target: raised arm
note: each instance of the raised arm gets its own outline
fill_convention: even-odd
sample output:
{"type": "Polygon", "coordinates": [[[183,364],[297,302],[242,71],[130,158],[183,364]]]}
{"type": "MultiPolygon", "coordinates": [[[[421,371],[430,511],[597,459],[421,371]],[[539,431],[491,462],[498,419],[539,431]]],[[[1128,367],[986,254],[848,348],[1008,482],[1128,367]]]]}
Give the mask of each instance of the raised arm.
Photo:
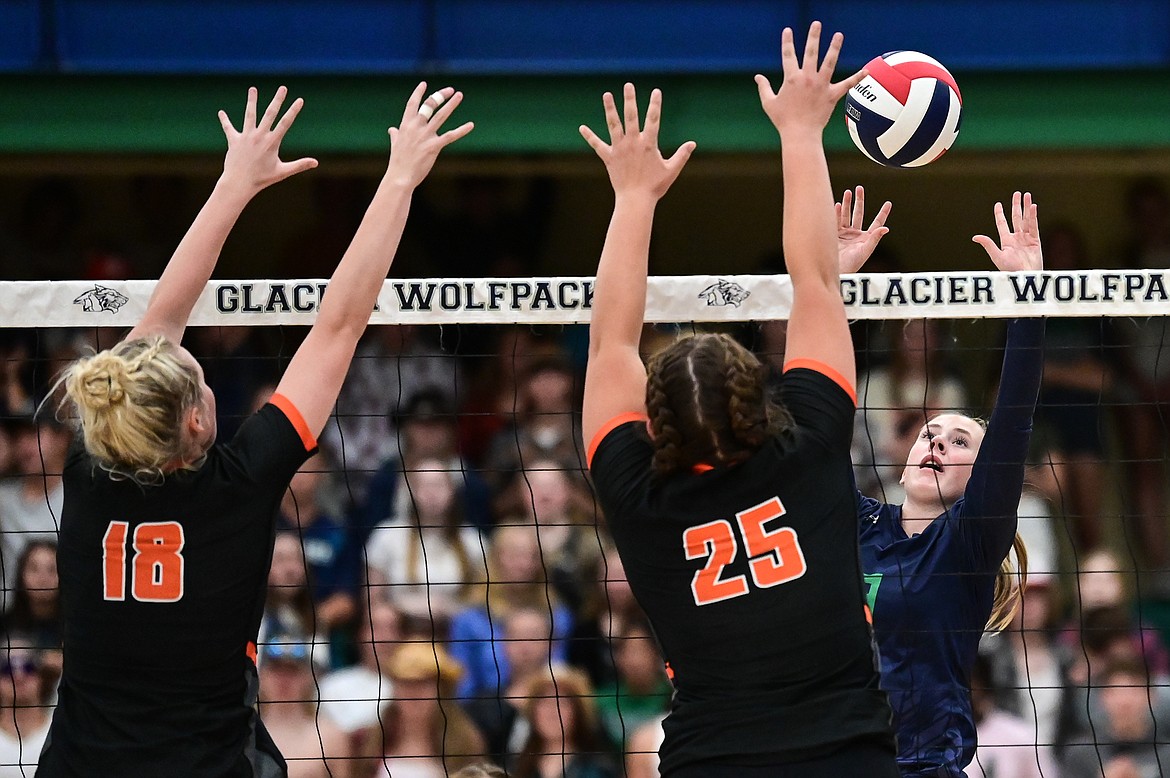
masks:
{"type": "Polygon", "coordinates": [[[267,186],[318,165],[315,159],[305,158],[283,163],[279,157],[280,145],[304,104],[299,97],[277,121],[288,90],[281,85],[261,118],[257,120],[257,89],[250,87],[241,128],[237,131],[223,110],[218,115],[229,145],[223,171],[206,203],[177,247],[160,278],[142,320],[132,329],[127,339],[160,334],[175,343],[180,343],[193,306],[209,280],[228,234],[249,201],[267,186]]]}
{"type": "Polygon", "coordinates": [[[359,340],[365,329],[383,283],[393,259],[407,219],[413,192],[428,174],[441,150],[473,130],[470,121],[440,136],[439,130],[462,100],[462,94],[446,87],[423,100],[427,85],[421,82],[408,100],[399,126],[390,128],[391,153],[387,169],[353,239],[330,280],[315,323],[294,356],[276,391],[288,399],[303,417],[310,432],[319,434],[329,417],[359,340]]]}
{"type": "Polygon", "coordinates": [[[755,76],[762,106],[781,136],[784,185],[783,226],[784,255],[793,286],[793,301],[787,333],[786,363],[812,359],[836,372],[851,392],[857,381],[853,347],[839,287],[838,225],[822,138],[823,131],[839,99],[866,75],[864,70],[837,84],[831,81],[843,39],[840,33],[835,34],[823,61],[818,66],[821,25],[815,21],[810,27],[802,62],[797,59],[791,28],[785,28],[782,34],[783,85],[777,93],[764,75],[755,76]]]}
{"type": "MultiPolygon", "coordinates": [[[[1016,531],[1018,507],[1022,489],[1033,418],[1042,376],[1045,321],[1040,318],[1010,320],[996,403],[964,494],[964,516],[972,520],[959,522],[967,530],[978,533],[977,541],[989,566],[998,566],[1009,550],[1016,531]]],[[[998,269],[1006,272],[1043,270],[1043,262],[1036,207],[1029,193],[1015,192],[1012,204],[1012,226],[1008,223],[1001,203],[995,205],[995,217],[1000,239],[999,246],[988,236],[975,236],[973,240],[983,246],[998,269]]]]}
{"type": "Polygon", "coordinates": [[[644,319],[650,237],[655,206],[676,178],[696,146],[693,142],[684,143],[669,159],[664,159],[657,146],[661,109],[661,93],[656,88],[652,93],[644,127],[640,129],[634,85],[627,83],[624,88],[624,120],[619,115],[612,93],[604,93],[603,102],[610,141],[608,145],[586,126],[580,126],[581,134],[605,164],[615,195],[615,205],[597,271],[589,334],[589,350],[583,406],[583,439],[589,443],[606,422],[626,412],[645,413],[646,372],[640,356],[639,345],[644,319]]]}

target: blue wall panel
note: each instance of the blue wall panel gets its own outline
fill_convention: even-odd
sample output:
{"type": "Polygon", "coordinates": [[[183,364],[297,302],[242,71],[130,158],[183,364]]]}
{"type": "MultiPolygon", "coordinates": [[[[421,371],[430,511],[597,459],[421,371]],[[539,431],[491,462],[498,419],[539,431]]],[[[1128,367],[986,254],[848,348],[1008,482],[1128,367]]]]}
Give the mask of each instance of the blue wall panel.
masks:
{"type": "Polygon", "coordinates": [[[792,24],[801,39],[810,19],[817,18],[848,36],[841,65],[853,69],[883,51],[910,48],[929,53],[954,70],[1139,68],[1170,67],[1170,0],[707,0],[24,0],[0,0],[0,68],[32,67],[38,52],[37,12],[41,7],[56,12],[55,51],[49,51],[48,64],[70,72],[392,74],[448,72],[511,74],[776,72],[779,65],[779,28],[792,24]]]}
{"type": "Polygon", "coordinates": [[[94,72],[263,72],[404,72],[416,70],[427,40],[428,4],[423,0],[327,0],[91,0],[58,0],[58,53],[62,70],[94,72]]]}
{"type": "Polygon", "coordinates": [[[41,12],[40,3],[35,0],[0,0],[0,71],[17,71],[33,69],[37,65],[41,46],[41,12]]]}
{"type": "Polygon", "coordinates": [[[782,27],[799,19],[800,1],[744,0],[737,2],[715,2],[711,0],[566,0],[542,3],[529,0],[436,0],[436,58],[455,70],[539,73],[545,71],[568,73],[644,71],[685,72],[713,72],[751,69],[779,61],[779,34],[782,27]]]}
{"type": "Polygon", "coordinates": [[[925,52],[955,70],[1116,68],[1170,66],[1170,3],[1166,0],[1126,0],[1112,3],[1099,0],[972,0],[875,2],[871,0],[837,0],[809,3],[826,25],[847,35],[843,63],[859,66],[871,57],[891,50],[910,49],[925,52]]]}

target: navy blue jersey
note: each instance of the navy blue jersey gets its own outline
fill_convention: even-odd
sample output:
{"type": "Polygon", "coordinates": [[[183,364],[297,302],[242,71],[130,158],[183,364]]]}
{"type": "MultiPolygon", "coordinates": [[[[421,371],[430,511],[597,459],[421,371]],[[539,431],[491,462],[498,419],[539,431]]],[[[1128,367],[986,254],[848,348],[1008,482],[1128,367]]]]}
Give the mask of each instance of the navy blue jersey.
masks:
{"type": "Polygon", "coordinates": [[[854,410],[851,393],[825,374],[827,367],[789,369],[780,381],[783,400],[797,424],[791,434],[772,439],[743,463],[704,472],[676,474],[657,484],[652,478],[653,446],[647,435],[645,415],[620,417],[599,431],[590,459],[592,477],[634,595],[647,614],[672,674],[676,692],[661,751],[663,775],[682,766],[708,762],[761,766],[814,758],[861,740],[886,742],[893,769],[890,709],[880,688],[871,632],[866,619],[855,527],[855,506],[849,452],[854,410]]]}
{"type": "Polygon", "coordinates": [[[257,675],[254,660],[279,503],[290,479],[317,446],[298,412],[286,399],[279,396],[247,420],[229,444],[213,446],[199,470],[170,473],[160,485],[144,487],[101,470],[79,445],[66,462],[58,563],[64,627],[63,669],[58,702],[37,776],[229,777],[284,775],[283,763],[256,716],[257,675]]]}
{"type": "Polygon", "coordinates": [[[1013,542],[1033,417],[1042,371],[1043,319],[1011,321],[996,405],[963,496],[919,534],[909,538],[902,527],[902,508],[858,495],[862,563],[881,661],[882,683],[893,707],[902,775],[957,778],[975,754],[976,732],[970,701],[969,678],[981,636],[991,613],[996,575],[1013,542]]]}

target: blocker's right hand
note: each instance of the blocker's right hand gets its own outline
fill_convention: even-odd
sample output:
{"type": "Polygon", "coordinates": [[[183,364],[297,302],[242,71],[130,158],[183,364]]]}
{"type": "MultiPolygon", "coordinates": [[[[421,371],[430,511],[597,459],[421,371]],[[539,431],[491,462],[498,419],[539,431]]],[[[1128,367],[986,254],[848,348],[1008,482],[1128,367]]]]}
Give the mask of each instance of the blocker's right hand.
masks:
{"type": "Polygon", "coordinates": [[[277,121],[283,102],[287,95],[286,87],[280,86],[262,117],[256,121],[258,92],[255,86],[249,89],[241,130],[236,130],[225,111],[219,110],[218,116],[227,140],[228,148],[224,164],[223,181],[238,187],[253,195],[270,185],[317,166],[317,160],[308,157],[288,162],[281,161],[279,155],[281,143],[303,106],[303,99],[297,98],[281,118],[277,121]]]}
{"type": "Polygon", "coordinates": [[[441,150],[470,133],[475,126],[470,121],[440,135],[438,131],[462,101],[463,93],[446,86],[423,99],[427,87],[426,82],[420,82],[408,100],[399,126],[389,128],[391,151],[386,175],[398,183],[412,188],[420,184],[432,168],[441,150]]]}
{"type": "Polygon", "coordinates": [[[661,113],[661,92],[657,88],[652,91],[644,127],[639,130],[639,116],[634,85],[626,82],[624,89],[624,120],[619,116],[612,93],[606,92],[602,97],[610,140],[608,145],[586,125],[580,125],[580,133],[605,164],[616,196],[631,195],[644,195],[656,200],[662,197],[677,178],[696,146],[692,140],[682,144],[669,159],[664,159],[658,147],[658,136],[661,113]]]}
{"type": "Polygon", "coordinates": [[[838,101],[867,74],[864,69],[835,85],[831,81],[843,40],[843,34],[834,33],[823,62],[818,66],[821,23],[815,20],[810,27],[802,62],[797,60],[791,27],[782,31],[782,49],[783,82],[779,91],[774,91],[768,78],[761,74],[755,76],[763,109],[780,133],[799,127],[822,130],[829,120],[838,101]]]}

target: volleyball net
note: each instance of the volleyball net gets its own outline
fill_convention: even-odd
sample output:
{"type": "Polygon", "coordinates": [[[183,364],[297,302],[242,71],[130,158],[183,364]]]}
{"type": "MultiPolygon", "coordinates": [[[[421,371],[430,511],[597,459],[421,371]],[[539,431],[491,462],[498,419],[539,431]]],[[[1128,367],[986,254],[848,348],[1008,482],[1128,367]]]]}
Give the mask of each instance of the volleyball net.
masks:
{"type": "MultiPolygon", "coordinates": [[[[290,760],[319,763],[336,775],[449,774],[469,765],[494,763],[525,776],[546,752],[601,775],[656,775],[655,756],[671,691],[651,632],[629,589],[586,474],[580,412],[593,278],[387,279],[317,455],[297,475],[282,506],[260,645],[262,714],[290,760]],[[318,743],[282,744],[281,728],[306,719],[317,725],[318,743]]],[[[1018,517],[1030,554],[1022,611],[1003,633],[985,637],[972,687],[981,731],[979,755],[967,775],[992,774],[1010,759],[1046,776],[1126,730],[1111,690],[1135,691],[1142,698],[1129,714],[1153,722],[1151,743],[1170,740],[1170,544],[1167,540],[1167,430],[1170,423],[1170,278],[1158,269],[1029,273],[963,272],[850,275],[840,280],[858,354],[858,408],[852,452],[858,486],[866,494],[897,504],[907,453],[925,420],[944,410],[989,414],[999,376],[1006,319],[1048,317],[1043,384],[1018,517]]],[[[86,349],[112,346],[145,312],[154,281],[0,282],[0,430],[0,548],[11,678],[22,661],[48,681],[33,703],[12,683],[17,705],[52,705],[60,637],[54,580],[38,574],[55,540],[60,508],[59,473],[71,431],[45,411],[33,419],[58,370],[86,349]]],[[[184,343],[198,358],[217,397],[221,441],[267,398],[327,293],[324,280],[212,280],[196,305],[184,343]]],[[[649,355],[682,333],[721,331],[736,337],[779,374],[792,292],[787,276],[704,275],[650,278],[643,348],[649,355]]]]}

